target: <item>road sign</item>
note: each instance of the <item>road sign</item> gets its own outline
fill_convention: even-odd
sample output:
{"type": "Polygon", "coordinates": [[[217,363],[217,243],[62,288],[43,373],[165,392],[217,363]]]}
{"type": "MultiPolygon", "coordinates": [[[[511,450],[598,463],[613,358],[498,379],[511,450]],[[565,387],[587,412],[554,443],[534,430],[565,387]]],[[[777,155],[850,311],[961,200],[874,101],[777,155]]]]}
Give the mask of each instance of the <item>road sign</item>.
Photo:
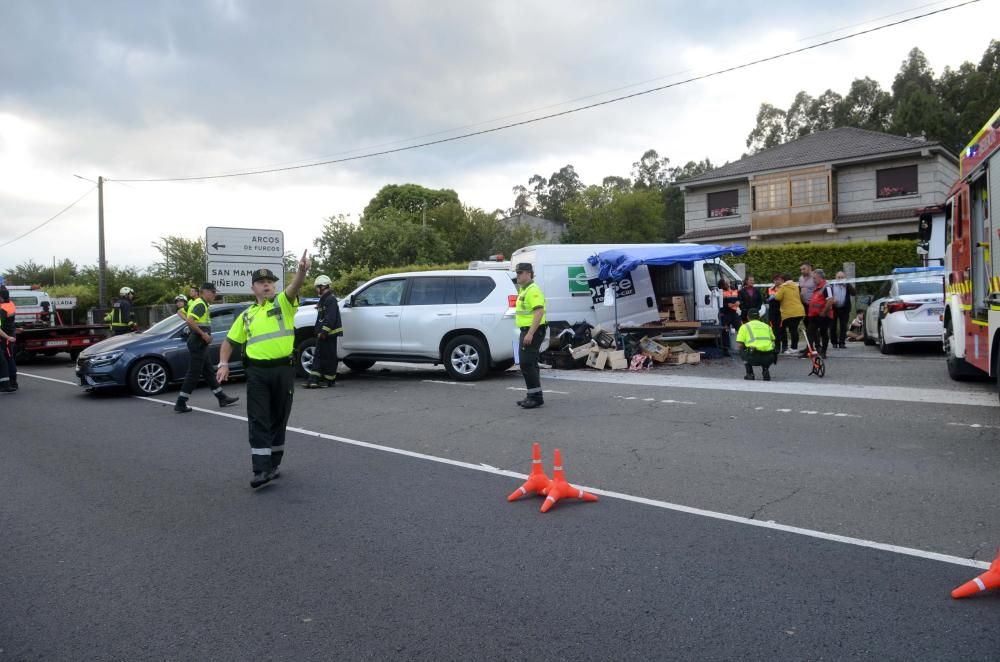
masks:
{"type": "Polygon", "coordinates": [[[215,227],[206,227],[206,255],[210,258],[214,256],[226,256],[230,258],[270,258],[280,260],[284,254],[283,232],[279,230],[215,227]]]}
{"type": "Polygon", "coordinates": [[[208,259],[207,264],[207,280],[215,285],[217,289],[217,294],[251,294],[252,276],[253,272],[261,268],[269,269],[279,278],[275,285],[277,291],[284,289],[283,276],[283,261],[264,258],[252,261],[227,261],[208,259]]]}
{"type": "Polygon", "coordinates": [[[77,297],[61,297],[57,298],[52,298],[51,303],[53,308],[59,310],[74,309],[77,304],[77,297]]]}

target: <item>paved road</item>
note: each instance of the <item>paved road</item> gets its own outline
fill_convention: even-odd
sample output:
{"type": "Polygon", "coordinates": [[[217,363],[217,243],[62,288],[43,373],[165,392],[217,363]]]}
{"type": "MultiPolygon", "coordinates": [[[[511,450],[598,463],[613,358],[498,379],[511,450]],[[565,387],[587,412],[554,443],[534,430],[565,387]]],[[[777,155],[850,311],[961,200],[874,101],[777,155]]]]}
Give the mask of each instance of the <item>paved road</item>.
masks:
{"type": "MultiPolygon", "coordinates": [[[[785,391],[747,395],[725,365],[624,378],[587,372],[549,373],[545,408],[514,418],[521,382],[516,372],[472,385],[450,384],[442,371],[395,367],[345,379],[335,391],[297,392],[286,475],[258,493],[248,490],[249,456],[240,406],[217,413],[202,390],[192,400],[208,409],[183,418],[169,412],[170,393],[160,403],[118,395],[94,397],[77,392],[65,363],[25,367],[24,383],[3,435],[7,496],[0,507],[5,565],[0,574],[0,659],[331,659],[508,659],[532,654],[552,659],[695,658],[845,659],[994,658],[1000,638],[995,623],[1000,595],[954,603],[947,591],[982,570],[960,563],[992,559],[1000,536],[995,448],[1000,412],[989,383],[922,389],[917,402],[854,393],[846,381],[839,396],[800,392],[818,380],[784,381],[785,391]],[[536,499],[510,505],[503,499],[519,482],[502,471],[527,472],[531,441],[538,439],[547,453],[560,446],[571,481],[649,502],[603,497],[598,504],[563,504],[541,516],[536,499]],[[768,519],[813,535],[751,525],[768,519]],[[866,546],[863,540],[908,548],[894,552],[866,546]],[[37,409],[21,404],[44,402],[44,425],[37,409]],[[386,452],[382,446],[428,457],[386,452]],[[955,404],[956,393],[974,404],[955,404]]],[[[882,364],[901,373],[893,386],[917,389],[935,357],[915,353],[882,364]]]]}

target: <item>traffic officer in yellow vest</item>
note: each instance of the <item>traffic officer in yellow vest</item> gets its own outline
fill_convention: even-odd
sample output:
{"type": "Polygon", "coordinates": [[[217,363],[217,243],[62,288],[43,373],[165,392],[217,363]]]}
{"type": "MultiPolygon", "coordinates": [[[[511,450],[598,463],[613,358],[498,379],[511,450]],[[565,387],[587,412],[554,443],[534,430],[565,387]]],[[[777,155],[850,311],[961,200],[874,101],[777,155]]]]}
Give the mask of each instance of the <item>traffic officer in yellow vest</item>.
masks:
{"type": "Polygon", "coordinates": [[[759,309],[752,308],[747,311],[748,321],[741,326],[737,334],[737,349],[742,355],[745,362],[746,374],[744,380],[755,380],[753,366],[762,366],[762,376],[764,381],[771,381],[769,367],[776,362],[775,339],[773,331],[769,325],[759,320],[759,309]]]}
{"type": "Polygon", "coordinates": [[[314,353],[309,369],[309,378],[304,387],[310,389],[336,386],[338,365],[337,352],[337,339],[343,332],[340,311],[337,299],[331,289],[331,279],[325,275],[319,275],[314,282],[314,287],[320,299],[316,306],[317,316],[314,329],[316,338],[314,353]]]}
{"type": "Polygon", "coordinates": [[[186,404],[200,378],[204,378],[218,400],[220,408],[237,403],[239,398],[226,395],[217,380],[214,368],[209,359],[209,348],[212,340],[211,331],[210,304],[215,300],[216,290],[214,283],[206,282],[201,287],[199,297],[189,302],[188,313],[183,317],[189,329],[187,344],[189,352],[189,366],[174,408],[175,413],[188,413],[194,410],[186,404]]]}
{"type": "Polygon", "coordinates": [[[520,331],[519,342],[520,368],[526,384],[527,398],[516,403],[527,410],[543,406],[543,394],[540,381],[539,360],[539,352],[546,333],[545,300],[541,289],[533,280],[533,266],[529,263],[518,263],[515,268],[519,293],[517,298],[515,322],[520,331]]]}
{"type": "Polygon", "coordinates": [[[304,251],[293,280],[284,291],[275,295],[276,276],[267,268],[253,271],[252,290],[257,301],[237,317],[222,345],[217,380],[224,383],[229,377],[229,362],[234,344],[244,344],[243,358],[246,374],[247,411],[252,459],[252,488],[257,488],[278,477],[284,450],[286,427],[292,406],[295,374],[294,341],[294,317],[299,304],[298,295],[311,262],[304,251]]]}

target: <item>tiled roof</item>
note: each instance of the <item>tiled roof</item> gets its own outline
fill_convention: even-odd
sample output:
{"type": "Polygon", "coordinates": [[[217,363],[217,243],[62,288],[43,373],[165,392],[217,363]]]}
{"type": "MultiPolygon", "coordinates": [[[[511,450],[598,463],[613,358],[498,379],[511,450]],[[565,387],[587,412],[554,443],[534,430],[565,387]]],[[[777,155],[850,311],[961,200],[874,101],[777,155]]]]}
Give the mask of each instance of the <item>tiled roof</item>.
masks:
{"type": "Polygon", "coordinates": [[[950,155],[938,142],[900,136],[849,127],[843,127],[817,133],[759,152],[700,175],[677,182],[681,185],[704,183],[716,180],[745,176],[755,173],[822,163],[835,162],[910,151],[925,148],[935,148],[950,155]]]}
{"type": "Polygon", "coordinates": [[[725,237],[737,235],[745,235],[749,236],[750,228],[749,224],[735,226],[726,226],[710,229],[693,231],[684,233],[679,239],[683,241],[713,237],[725,237]]]}
{"type": "Polygon", "coordinates": [[[847,225],[892,220],[907,218],[915,218],[919,216],[923,208],[907,207],[881,211],[837,216],[834,220],[835,225],[847,225]]]}

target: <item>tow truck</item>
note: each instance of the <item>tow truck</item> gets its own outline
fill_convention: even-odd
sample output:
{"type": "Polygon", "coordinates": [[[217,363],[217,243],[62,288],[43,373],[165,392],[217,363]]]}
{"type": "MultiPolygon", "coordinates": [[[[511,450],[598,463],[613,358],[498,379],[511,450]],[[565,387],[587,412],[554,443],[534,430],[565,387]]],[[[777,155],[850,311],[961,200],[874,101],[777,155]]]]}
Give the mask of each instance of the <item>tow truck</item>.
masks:
{"type": "Polygon", "coordinates": [[[108,327],[103,325],[64,325],[59,311],[54,309],[51,297],[45,292],[30,286],[7,286],[12,301],[16,307],[15,322],[16,340],[15,355],[18,360],[25,360],[39,355],[52,356],[62,352],[69,353],[71,360],[75,361],[80,352],[107,337],[110,332],[108,327]]]}

